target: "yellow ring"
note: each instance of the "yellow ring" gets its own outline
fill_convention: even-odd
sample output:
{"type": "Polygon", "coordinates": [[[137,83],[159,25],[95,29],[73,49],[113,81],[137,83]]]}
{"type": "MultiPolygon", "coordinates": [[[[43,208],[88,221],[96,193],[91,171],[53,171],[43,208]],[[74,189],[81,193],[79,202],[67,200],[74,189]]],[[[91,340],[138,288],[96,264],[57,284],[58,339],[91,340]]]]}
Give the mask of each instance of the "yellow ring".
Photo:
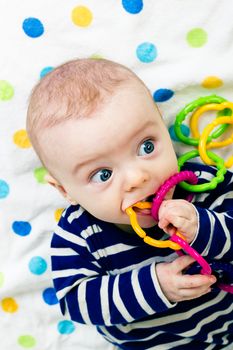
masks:
{"type": "MultiPolygon", "coordinates": [[[[178,244],[169,240],[162,241],[154,239],[146,235],[146,232],[142,229],[138,223],[137,217],[135,212],[133,209],[133,207],[137,207],[141,209],[149,208],[153,205],[149,202],[139,202],[133,205],[133,206],[126,209],[126,212],[130,219],[130,222],[134,230],[138,235],[141,238],[143,238],[144,242],[152,246],[160,248],[170,248],[174,250],[179,250],[182,248],[178,244]]],[[[178,234],[182,237],[183,239],[182,235],[178,234]]]]}
{"type": "MultiPolygon", "coordinates": [[[[233,124],[233,118],[231,117],[221,117],[217,118],[211,123],[206,126],[203,131],[199,141],[199,145],[198,148],[200,156],[203,161],[204,162],[209,165],[215,165],[215,164],[208,156],[206,150],[207,144],[206,146],[207,139],[210,133],[217,125],[226,123],[227,124],[233,124]]],[[[229,168],[229,167],[233,165],[233,156],[231,156],[225,163],[225,167],[229,168]]],[[[233,133],[230,138],[221,142],[221,143],[221,148],[223,144],[226,145],[233,142],[233,133]]],[[[207,148],[211,148],[215,147],[215,145],[220,143],[220,142],[210,142],[210,143],[207,148]]]]}
{"type": "MultiPolygon", "coordinates": [[[[233,103],[231,102],[226,102],[228,101],[221,103],[217,104],[211,103],[213,104],[207,104],[202,106],[195,111],[192,115],[190,119],[190,128],[192,132],[193,137],[195,138],[199,138],[200,136],[200,134],[198,128],[198,122],[199,118],[204,112],[212,110],[218,110],[218,111],[222,110],[226,108],[230,108],[233,112],[233,103]]],[[[217,147],[221,147],[223,146],[219,146],[217,147]]]]}

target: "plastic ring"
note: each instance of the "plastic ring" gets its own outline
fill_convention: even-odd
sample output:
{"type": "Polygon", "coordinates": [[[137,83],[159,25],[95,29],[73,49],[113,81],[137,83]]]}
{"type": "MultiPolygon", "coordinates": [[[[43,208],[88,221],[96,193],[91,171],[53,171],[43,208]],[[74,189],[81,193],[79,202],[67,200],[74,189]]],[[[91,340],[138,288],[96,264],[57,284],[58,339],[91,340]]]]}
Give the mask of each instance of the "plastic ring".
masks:
{"type": "Polygon", "coordinates": [[[194,249],[181,237],[178,231],[177,230],[176,234],[172,235],[171,238],[172,241],[178,243],[182,248],[185,251],[199,263],[202,268],[201,273],[210,275],[212,270],[210,266],[204,258],[194,249]]]}
{"type": "MultiPolygon", "coordinates": [[[[217,168],[218,169],[216,175],[210,182],[202,184],[197,184],[195,185],[189,184],[185,182],[180,182],[179,184],[182,188],[191,192],[203,192],[215,189],[217,185],[223,181],[224,180],[224,176],[227,170],[224,164],[224,160],[211,151],[208,151],[207,154],[210,159],[214,161],[217,168]]],[[[179,171],[186,161],[199,156],[199,151],[197,150],[193,150],[191,151],[186,153],[178,158],[178,167],[179,171]]]]}
{"type": "Polygon", "coordinates": [[[199,140],[195,138],[191,138],[184,135],[181,128],[182,123],[185,119],[187,115],[195,109],[206,104],[215,103],[219,104],[226,101],[225,99],[219,96],[215,95],[211,95],[206,97],[201,97],[185,106],[178,114],[175,121],[174,126],[174,130],[176,135],[179,140],[186,144],[194,146],[198,146],[199,140]]]}
{"type": "MultiPolygon", "coordinates": [[[[212,123],[211,123],[206,126],[200,138],[199,145],[198,147],[200,156],[203,161],[204,162],[209,165],[215,165],[215,162],[212,161],[208,155],[206,149],[206,144],[209,133],[214,129],[217,125],[225,123],[229,124],[233,124],[233,118],[229,117],[223,117],[215,119],[212,123]]],[[[208,144],[208,148],[219,147],[226,146],[233,142],[233,133],[229,138],[223,141],[219,142],[212,142],[208,144]],[[221,146],[218,145],[220,144],[221,146]]],[[[225,166],[227,166],[231,157],[226,161],[225,166]]]]}
{"type": "MultiPolygon", "coordinates": [[[[207,111],[214,110],[221,111],[227,108],[231,109],[232,112],[233,110],[233,103],[227,101],[219,104],[207,104],[202,106],[193,113],[190,119],[190,128],[192,132],[193,137],[195,138],[199,138],[200,134],[198,128],[198,122],[199,118],[203,113],[207,111]]],[[[229,125],[222,125],[222,127],[220,128],[211,135],[210,136],[211,139],[216,138],[218,138],[225,130],[228,126],[229,125]]],[[[221,116],[216,117],[220,119],[221,116]]]]}
{"type": "MultiPolygon", "coordinates": [[[[130,219],[130,222],[134,230],[139,236],[141,238],[143,238],[144,242],[152,246],[160,248],[170,248],[174,250],[180,250],[180,245],[170,240],[167,240],[163,241],[154,239],[146,235],[146,232],[142,229],[138,223],[137,217],[135,212],[132,207],[126,208],[126,212],[130,219]]],[[[139,202],[134,205],[135,207],[144,208],[149,208],[149,204],[150,204],[150,208],[152,204],[147,202],[139,202]]]]}

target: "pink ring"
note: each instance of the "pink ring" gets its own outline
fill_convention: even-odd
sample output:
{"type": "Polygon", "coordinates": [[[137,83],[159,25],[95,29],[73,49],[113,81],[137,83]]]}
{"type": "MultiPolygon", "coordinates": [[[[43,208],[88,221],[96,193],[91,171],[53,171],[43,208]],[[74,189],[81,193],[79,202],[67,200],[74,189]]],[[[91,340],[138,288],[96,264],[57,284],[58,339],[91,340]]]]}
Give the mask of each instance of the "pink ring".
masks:
{"type": "Polygon", "coordinates": [[[180,237],[177,235],[175,234],[171,236],[170,240],[174,242],[179,244],[183,249],[185,251],[192,257],[197,261],[202,268],[201,273],[204,274],[210,275],[212,271],[210,266],[204,258],[194,249],[184,240],[180,237]]]}
{"type": "Polygon", "coordinates": [[[198,180],[197,176],[191,171],[186,170],[178,173],[172,176],[162,184],[156,193],[152,203],[151,214],[156,221],[158,221],[158,214],[159,208],[161,204],[169,190],[175,186],[179,183],[183,181],[187,181],[191,183],[192,184],[197,184],[198,180]]]}

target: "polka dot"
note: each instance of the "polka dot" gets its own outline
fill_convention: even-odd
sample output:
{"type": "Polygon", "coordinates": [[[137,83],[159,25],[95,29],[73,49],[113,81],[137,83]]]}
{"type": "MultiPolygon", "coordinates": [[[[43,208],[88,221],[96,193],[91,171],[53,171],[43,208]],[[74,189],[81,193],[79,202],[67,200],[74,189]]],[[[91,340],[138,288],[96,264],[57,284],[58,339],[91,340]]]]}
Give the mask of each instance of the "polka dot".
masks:
{"type": "Polygon", "coordinates": [[[64,208],[59,208],[55,210],[54,217],[56,222],[58,222],[60,220],[62,213],[64,210],[64,208]]]}
{"type": "Polygon", "coordinates": [[[149,63],[154,61],[157,56],[157,50],[155,45],[151,43],[147,42],[144,42],[137,47],[136,54],[139,60],[144,63],[149,63]]]}
{"type": "Polygon", "coordinates": [[[72,321],[64,320],[65,321],[60,321],[58,324],[58,332],[61,334],[71,334],[73,331],[74,333],[75,327],[72,321]]]}
{"type": "Polygon", "coordinates": [[[4,276],[3,272],[0,272],[0,289],[4,284],[4,276]]]}
{"type": "Polygon", "coordinates": [[[33,336],[29,335],[21,335],[18,339],[18,343],[21,347],[26,348],[33,348],[36,344],[36,340],[33,336]]]}
{"type": "Polygon", "coordinates": [[[11,99],[14,95],[14,89],[10,83],[4,80],[0,80],[0,100],[2,101],[6,101],[11,99]]]}
{"type": "Polygon", "coordinates": [[[104,59],[102,58],[104,57],[99,54],[94,54],[89,57],[92,59],[96,59],[94,60],[102,59],[104,59]]]}
{"type": "Polygon", "coordinates": [[[5,181],[0,179],[0,199],[5,198],[8,196],[9,192],[10,188],[9,190],[9,185],[5,181]]]}
{"type": "Polygon", "coordinates": [[[92,12],[87,7],[83,6],[76,6],[72,11],[71,17],[74,24],[81,27],[86,27],[90,25],[92,21],[93,17],[92,12]]]}
{"type": "Polygon", "coordinates": [[[15,134],[13,136],[13,140],[16,145],[21,148],[30,148],[31,146],[31,144],[27,134],[26,130],[22,129],[15,132],[15,134]]]}
{"type": "MultiPolygon", "coordinates": [[[[171,138],[173,141],[180,142],[180,141],[177,137],[174,130],[174,125],[171,125],[168,130],[171,138]]],[[[181,130],[183,134],[187,137],[191,136],[190,135],[190,131],[189,127],[183,124],[181,126],[181,130]]]]}
{"type": "Polygon", "coordinates": [[[31,226],[29,222],[23,221],[14,221],[12,225],[12,228],[14,232],[15,233],[20,236],[26,236],[30,234],[31,230],[31,226]]]}
{"type": "Polygon", "coordinates": [[[45,272],[47,268],[47,264],[45,260],[41,257],[40,256],[36,256],[32,258],[29,263],[29,269],[32,273],[36,275],[40,275],[44,273],[45,272]]]}
{"type": "Polygon", "coordinates": [[[48,182],[45,179],[45,175],[47,175],[47,170],[43,167],[39,167],[41,168],[36,168],[34,171],[34,175],[36,179],[38,182],[38,183],[42,184],[46,184],[48,182]]]}
{"type": "Polygon", "coordinates": [[[31,18],[26,18],[23,22],[22,27],[26,35],[27,35],[32,38],[36,38],[41,36],[44,32],[44,27],[41,21],[37,18],[29,17],[31,18]]]}
{"type": "Polygon", "coordinates": [[[155,102],[164,102],[170,99],[174,94],[175,93],[171,90],[167,89],[159,89],[154,92],[153,97],[155,102]]]}
{"type": "Polygon", "coordinates": [[[3,310],[4,311],[8,313],[13,313],[17,311],[18,309],[18,305],[16,301],[12,298],[5,298],[1,301],[1,305],[3,310]]]}
{"type": "Polygon", "coordinates": [[[201,83],[202,87],[210,89],[213,88],[218,88],[222,86],[223,85],[223,81],[219,78],[215,76],[210,76],[206,77],[201,83]]]}
{"type": "Polygon", "coordinates": [[[53,288],[48,288],[44,290],[42,295],[43,297],[44,302],[49,305],[54,305],[58,303],[58,300],[56,296],[55,289],[53,288]]]}
{"type": "Polygon", "coordinates": [[[143,1],[141,0],[122,0],[122,5],[124,9],[128,12],[132,14],[136,14],[140,12],[143,8],[143,1]]]}
{"type": "Polygon", "coordinates": [[[186,37],[188,44],[192,47],[198,48],[203,46],[206,44],[208,37],[206,31],[201,28],[194,28],[188,32],[186,37]]]}
{"type": "Polygon", "coordinates": [[[43,77],[54,69],[52,66],[46,66],[48,67],[44,67],[41,71],[40,74],[40,78],[44,78],[43,77]]]}

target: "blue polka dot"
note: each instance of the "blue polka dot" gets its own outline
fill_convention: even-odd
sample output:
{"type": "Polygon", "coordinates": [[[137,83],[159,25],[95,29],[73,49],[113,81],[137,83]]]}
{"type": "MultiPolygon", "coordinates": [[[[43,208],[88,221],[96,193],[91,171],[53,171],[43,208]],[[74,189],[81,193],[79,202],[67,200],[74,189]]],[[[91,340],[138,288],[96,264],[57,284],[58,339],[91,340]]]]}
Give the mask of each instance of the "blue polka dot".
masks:
{"type": "Polygon", "coordinates": [[[40,256],[36,256],[32,258],[29,263],[29,269],[32,273],[36,275],[40,275],[44,273],[45,272],[47,268],[47,264],[45,260],[41,257],[40,256]]]}
{"type": "Polygon", "coordinates": [[[7,197],[9,193],[9,185],[5,181],[0,179],[0,199],[3,198],[7,197]]]}
{"type": "Polygon", "coordinates": [[[171,90],[167,89],[159,89],[154,92],[153,97],[155,102],[164,102],[170,99],[174,94],[175,93],[171,90]]]}
{"type": "Polygon", "coordinates": [[[137,48],[136,53],[138,58],[141,62],[148,63],[153,62],[157,56],[157,50],[155,45],[151,43],[147,42],[140,44],[137,48]]]}
{"type": "Polygon", "coordinates": [[[122,0],[122,5],[124,9],[128,12],[132,14],[136,14],[140,12],[143,8],[143,1],[141,0],[122,0]]]}
{"type": "Polygon", "coordinates": [[[42,297],[43,295],[43,300],[44,300],[46,304],[50,305],[54,305],[58,303],[58,300],[56,296],[55,289],[50,287],[50,288],[45,289],[43,292],[42,297]]]}
{"type": "Polygon", "coordinates": [[[64,320],[65,321],[60,321],[58,324],[58,332],[61,334],[70,334],[70,333],[74,332],[75,328],[75,327],[72,321],[64,320]]]}
{"type": "Polygon", "coordinates": [[[50,66],[46,66],[48,67],[43,68],[40,73],[40,78],[42,78],[47,74],[53,70],[54,68],[50,66]]]}
{"type": "Polygon", "coordinates": [[[32,38],[36,38],[40,36],[44,33],[44,27],[40,20],[39,19],[30,17],[31,18],[26,18],[23,22],[22,27],[26,35],[27,35],[32,38]]]}
{"type": "Polygon", "coordinates": [[[49,305],[54,305],[58,303],[58,301],[55,290],[54,288],[48,288],[44,290],[42,295],[45,303],[49,305]]]}
{"type": "Polygon", "coordinates": [[[31,231],[31,226],[29,222],[23,221],[14,221],[12,225],[12,228],[14,232],[15,233],[21,236],[27,236],[31,231]]]}
{"type": "MultiPolygon", "coordinates": [[[[174,125],[171,125],[169,128],[169,132],[170,136],[173,141],[180,142],[180,141],[177,137],[174,130],[174,125]]],[[[187,137],[191,136],[190,135],[190,131],[189,127],[183,124],[181,126],[181,130],[184,136],[185,135],[187,137]]]]}

